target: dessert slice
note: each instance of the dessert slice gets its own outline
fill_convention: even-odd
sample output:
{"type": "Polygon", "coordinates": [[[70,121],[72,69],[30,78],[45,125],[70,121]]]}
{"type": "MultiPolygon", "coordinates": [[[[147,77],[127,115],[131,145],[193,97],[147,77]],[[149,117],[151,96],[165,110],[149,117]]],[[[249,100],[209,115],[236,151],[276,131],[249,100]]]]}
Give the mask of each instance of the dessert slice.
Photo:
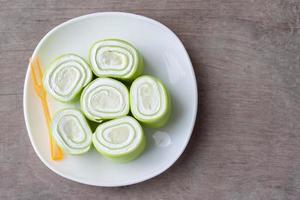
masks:
{"type": "Polygon", "coordinates": [[[79,110],[75,109],[65,109],[58,112],[54,117],[52,121],[52,133],[54,138],[60,147],[61,146],[67,153],[74,154],[83,154],[89,150],[92,142],[92,133],[90,128],[84,116],[79,110]]]}
{"type": "Polygon", "coordinates": [[[127,162],[132,160],[138,157],[142,153],[145,148],[146,143],[144,134],[141,125],[132,117],[127,116],[117,119],[113,120],[100,124],[96,130],[93,136],[93,143],[98,152],[104,156],[113,160],[121,162],[127,162]]]}

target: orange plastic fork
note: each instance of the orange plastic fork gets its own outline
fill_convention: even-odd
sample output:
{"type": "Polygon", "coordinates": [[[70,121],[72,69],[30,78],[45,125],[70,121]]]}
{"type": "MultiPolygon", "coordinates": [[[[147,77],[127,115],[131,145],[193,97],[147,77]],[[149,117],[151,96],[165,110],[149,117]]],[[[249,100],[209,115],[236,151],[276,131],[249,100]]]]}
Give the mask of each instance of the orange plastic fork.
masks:
{"type": "Polygon", "coordinates": [[[63,159],[63,153],[61,149],[56,143],[53,138],[51,131],[51,118],[48,106],[48,104],[46,96],[46,92],[43,85],[42,80],[43,80],[43,76],[41,68],[39,59],[36,57],[37,58],[30,59],[31,73],[32,71],[31,76],[34,84],[34,88],[37,95],[40,98],[42,105],[48,129],[50,144],[51,156],[52,160],[59,160],[63,159]]]}

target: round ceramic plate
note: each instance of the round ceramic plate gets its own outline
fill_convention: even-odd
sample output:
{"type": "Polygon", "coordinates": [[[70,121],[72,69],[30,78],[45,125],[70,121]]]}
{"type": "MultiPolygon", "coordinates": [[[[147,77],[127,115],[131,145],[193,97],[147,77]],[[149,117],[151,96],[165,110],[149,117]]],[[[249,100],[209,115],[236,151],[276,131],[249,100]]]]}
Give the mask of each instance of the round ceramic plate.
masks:
{"type": "MultiPolygon", "coordinates": [[[[50,159],[48,132],[40,102],[34,91],[33,84],[30,78],[31,71],[28,66],[24,88],[24,114],[30,140],[34,149],[38,156],[46,166],[58,174],[68,179],[86,184],[98,186],[124,186],[147,180],[163,172],[173,164],[183,152],[189,141],[195,122],[197,110],[197,88],[194,71],[188,55],[182,43],[172,31],[157,21],[142,16],[126,13],[110,12],[86,15],[70,20],[54,28],[40,41],[32,56],[39,56],[43,68],[47,67],[52,60],[64,53],[75,53],[87,59],[89,49],[95,41],[106,38],[119,38],[130,42],[140,51],[145,60],[145,69],[144,73],[156,76],[162,80],[170,91],[172,103],[172,116],[168,124],[162,128],[156,129],[144,129],[147,136],[147,147],[144,153],[137,159],[131,162],[123,164],[113,162],[104,158],[93,149],[86,154],[79,156],[66,155],[63,161],[54,161],[50,159]]],[[[54,113],[61,108],[79,106],[75,103],[71,105],[58,102],[48,96],[50,111],[54,113]]]]}

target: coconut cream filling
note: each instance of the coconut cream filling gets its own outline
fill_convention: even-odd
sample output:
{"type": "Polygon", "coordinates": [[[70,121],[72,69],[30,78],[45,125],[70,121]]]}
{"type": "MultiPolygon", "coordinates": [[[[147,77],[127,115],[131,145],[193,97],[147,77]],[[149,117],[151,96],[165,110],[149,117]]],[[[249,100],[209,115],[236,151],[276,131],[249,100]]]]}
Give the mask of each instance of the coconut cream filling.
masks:
{"type": "Polygon", "coordinates": [[[115,88],[110,86],[102,86],[96,88],[90,93],[88,95],[87,99],[88,105],[88,109],[92,114],[107,113],[116,113],[121,111],[124,107],[124,102],[122,94],[115,88]]]}
{"type": "Polygon", "coordinates": [[[72,96],[72,94],[80,88],[82,87],[84,80],[82,73],[85,73],[84,72],[81,67],[78,67],[78,63],[64,63],[58,67],[54,70],[50,77],[50,81],[49,85],[52,90],[53,90],[55,94],[65,97],[72,96]]]}
{"type": "Polygon", "coordinates": [[[60,143],[64,145],[64,147],[70,150],[84,150],[90,146],[92,133],[81,113],[78,112],[80,111],[65,110],[61,112],[57,118],[55,118],[56,122],[55,126],[53,127],[55,135],[60,142],[60,143]]]}
{"type": "Polygon", "coordinates": [[[101,75],[108,75],[123,76],[130,75],[132,71],[136,66],[136,63],[138,59],[138,55],[135,49],[129,45],[125,43],[117,41],[109,40],[111,41],[102,41],[94,45],[91,50],[91,63],[96,74],[101,75]]]}
{"type": "Polygon", "coordinates": [[[97,52],[96,57],[97,66],[100,68],[104,70],[113,70],[115,71],[126,70],[127,67],[132,65],[133,59],[132,55],[127,51],[121,48],[115,47],[102,47],[104,48],[100,48],[97,52]]]}
{"type": "Polygon", "coordinates": [[[50,74],[45,77],[45,81],[46,85],[50,90],[49,91],[54,97],[70,99],[80,91],[82,87],[86,85],[89,81],[91,79],[92,75],[87,64],[78,57],[73,55],[69,55],[59,59],[58,61],[55,61],[49,70],[51,70],[46,74],[50,74]]]}
{"type": "Polygon", "coordinates": [[[161,101],[160,96],[158,85],[153,82],[143,82],[137,89],[137,101],[141,103],[137,104],[138,108],[137,109],[142,113],[145,115],[152,115],[156,114],[159,110],[161,101]]]}
{"type": "Polygon", "coordinates": [[[166,99],[167,99],[163,86],[156,81],[150,78],[146,77],[139,79],[132,85],[131,93],[132,97],[132,104],[137,106],[132,106],[132,112],[134,112],[137,117],[143,119],[153,119],[153,118],[161,116],[165,112],[167,108],[167,104],[166,99]]]}
{"type": "Polygon", "coordinates": [[[119,84],[119,83],[109,79],[99,79],[87,88],[83,95],[82,107],[87,113],[87,114],[93,118],[109,118],[122,115],[127,113],[129,108],[128,95],[127,89],[122,85],[119,84]]]}
{"type": "Polygon", "coordinates": [[[96,131],[95,136],[97,142],[96,145],[98,149],[109,154],[113,155],[117,155],[129,152],[137,148],[140,143],[142,139],[142,130],[139,124],[135,121],[129,117],[125,117],[120,119],[107,122],[104,124],[99,126],[96,131]]]}

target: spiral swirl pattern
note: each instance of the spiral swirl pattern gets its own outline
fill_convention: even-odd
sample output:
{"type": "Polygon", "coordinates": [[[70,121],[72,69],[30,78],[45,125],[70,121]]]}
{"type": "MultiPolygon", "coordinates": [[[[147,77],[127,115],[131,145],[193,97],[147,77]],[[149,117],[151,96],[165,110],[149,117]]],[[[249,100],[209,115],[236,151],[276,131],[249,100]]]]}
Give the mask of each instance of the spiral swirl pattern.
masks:
{"type": "Polygon", "coordinates": [[[129,112],[129,93],[127,87],[122,83],[116,80],[109,78],[98,78],[93,81],[84,89],[82,93],[80,102],[81,108],[84,113],[89,119],[97,122],[101,122],[102,120],[111,119],[127,115],[129,112]]]}
{"type": "Polygon", "coordinates": [[[73,109],[65,109],[58,112],[54,117],[52,123],[52,133],[54,138],[59,145],[66,151],[71,154],[82,154],[88,151],[90,147],[92,140],[92,133],[90,128],[86,120],[83,115],[79,110],[73,109]]]}
{"type": "Polygon", "coordinates": [[[168,121],[170,114],[170,100],[168,92],[162,82],[156,78],[149,76],[145,76],[138,77],[132,84],[130,90],[130,99],[131,111],[134,117],[146,125],[153,127],[159,127],[164,125],[168,121]]]}
{"type": "Polygon", "coordinates": [[[127,116],[121,118],[109,121],[99,125],[95,132],[93,136],[93,143],[95,147],[98,151],[100,153],[104,156],[118,161],[128,161],[134,159],[141,154],[145,147],[145,139],[142,127],[140,125],[134,118],[127,116]]]}
{"type": "Polygon", "coordinates": [[[64,102],[68,102],[74,100],[79,94],[84,86],[85,86],[91,81],[92,77],[92,73],[88,64],[81,57],[74,54],[67,54],[58,58],[50,64],[49,68],[46,71],[44,77],[44,86],[48,93],[55,98],[60,101],[64,102]]]}
{"type": "Polygon", "coordinates": [[[133,79],[141,74],[143,70],[143,60],[141,56],[138,52],[132,45],[125,41],[117,39],[107,39],[96,42],[91,48],[90,51],[90,61],[92,68],[93,72],[99,77],[111,77],[120,79],[125,80],[129,80],[133,79]]]}

